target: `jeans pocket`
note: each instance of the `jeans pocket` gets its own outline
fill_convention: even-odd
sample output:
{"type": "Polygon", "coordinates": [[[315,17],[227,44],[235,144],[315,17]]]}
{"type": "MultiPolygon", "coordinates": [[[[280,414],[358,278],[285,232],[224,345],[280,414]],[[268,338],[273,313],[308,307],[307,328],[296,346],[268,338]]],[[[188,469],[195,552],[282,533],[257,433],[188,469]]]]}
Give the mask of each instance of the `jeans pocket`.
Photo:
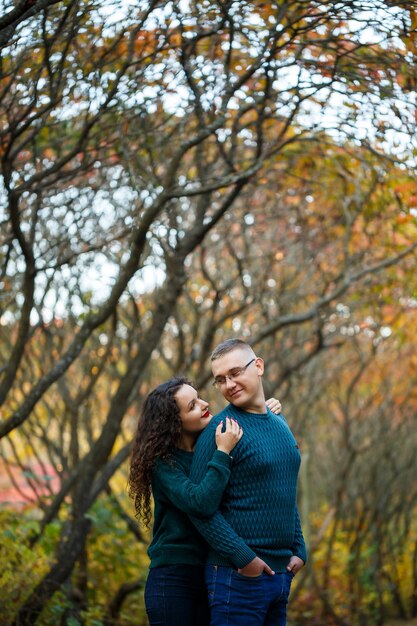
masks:
{"type": "Polygon", "coordinates": [[[262,578],[264,573],[263,571],[259,574],[255,576],[248,576],[240,573],[236,570],[232,570],[232,576],[234,576],[238,578],[239,579],[251,581],[258,580],[262,578]]]}

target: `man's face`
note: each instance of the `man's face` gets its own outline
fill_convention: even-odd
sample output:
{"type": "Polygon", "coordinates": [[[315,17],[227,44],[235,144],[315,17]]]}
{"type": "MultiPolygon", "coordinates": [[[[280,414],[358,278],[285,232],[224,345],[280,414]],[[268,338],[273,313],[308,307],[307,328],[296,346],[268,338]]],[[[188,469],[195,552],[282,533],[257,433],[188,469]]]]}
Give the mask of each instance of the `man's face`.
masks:
{"type": "Polygon", "coordinates": [[[261,377],[264,371],[263,359],[255,356],[250,350],[235,349],[212,362],[212,371],[218,387],[226,400],[232,404],[239,408],[248,409],[252,408],[259,398],[263,398],[263,390],[261,377]]]}

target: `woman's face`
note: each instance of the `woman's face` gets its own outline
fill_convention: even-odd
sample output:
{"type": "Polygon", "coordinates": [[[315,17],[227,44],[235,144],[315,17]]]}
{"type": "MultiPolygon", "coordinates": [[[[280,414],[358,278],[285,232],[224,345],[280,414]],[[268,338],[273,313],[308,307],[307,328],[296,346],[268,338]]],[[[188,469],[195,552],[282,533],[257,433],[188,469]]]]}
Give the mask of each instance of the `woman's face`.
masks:
{"type": "Polygon", "coordinates": [[[208,403],[201,399],[198,395],[197,391],[191,386],[185,383],[178,391],[175,396],[175,399],[179,408],[180,417],[184,434],[197,436],[208,424],[212,417],[208,409],[208,403]]]}

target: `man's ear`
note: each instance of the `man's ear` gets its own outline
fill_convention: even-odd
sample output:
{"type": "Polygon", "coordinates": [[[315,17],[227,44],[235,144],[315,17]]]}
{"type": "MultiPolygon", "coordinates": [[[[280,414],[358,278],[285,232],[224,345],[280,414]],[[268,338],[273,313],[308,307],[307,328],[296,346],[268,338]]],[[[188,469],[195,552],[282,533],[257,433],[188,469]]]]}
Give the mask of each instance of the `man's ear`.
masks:
{"type": "Polygon", "coordinates": [[[264,362],[262,358],[260,357],[256,357],[255,365],[256,365],[258,371],[258,375],[261,376],[264,374],[264,362]]]}

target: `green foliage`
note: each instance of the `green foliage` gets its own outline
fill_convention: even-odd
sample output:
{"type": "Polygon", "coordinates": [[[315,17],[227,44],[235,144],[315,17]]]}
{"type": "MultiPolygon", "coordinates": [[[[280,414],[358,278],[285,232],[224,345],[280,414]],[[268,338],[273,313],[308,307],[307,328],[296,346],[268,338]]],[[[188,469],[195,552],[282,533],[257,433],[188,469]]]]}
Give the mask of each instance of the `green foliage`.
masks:
{"type": "Polygon", "coordinates": [[[114,509],[111,502],[103,497],[96,502],[91,511],[91,517],[93,524],[91,532],[88,551],[89,569],[89,596],[92,605],[107,606],[110,599],[120,585],[128,580],[145,579],[148,562],[145,545],[139,543],[128,528],[125,521],[120,518],[114,509]]]}
{"type": "MultiPolygon", "coordinates": [[[[55,594],[44,608],[38,626],[56,626],[65,615],[65,626],[102,626],[110,600],[124,582],[140,579],[145,580],[148,563],[145,546],[137,541],[128,528],[125,521],[120,518],[109,500],[104,498],[96,502],[89,515],[92,525],[88,551],[88,574],[87,609],[80,609],[74,600],[74,589],[77,585],[78,567],[74,570],[73,580],[55,594]]],[[[39,532],[40,524],[34,517],[34,511],[28,508],[20,513],[13,511],[0,511],[0,612],[3,619],[11,620],[17,610],[46,573],[53,562],[55,549],[62,525],[58,521],[47,525],[40,540],[33,549],[28,546],[30,538],[39,532]]],[[[143,592],[138,592],[128,597],[122,612],[120,624],[137,626],[144,617],[143,592]]]]}
{"type": "MultiPolygon", "coordinates": [[[[310,571],[307,575],[310,584],[306,584],[301,575],[294,582],[293,593],[297,599],[289,605],[289,621],[294,626],[333,626],[333,624],[348,623],[352,626],[361,626],[365,624],[372,626],[383,623],[398,614],[398,598],[403,599],[403,607],[406,615],[412,615],[413,557],[417,535],[417,525],[414,521],[414,527],[396,562],[390,556],[382,564],[379,558],[381,554],[381,545],[364,543],[359,552],[360,556],[351,550],[351,541],[354,537],[341,527],[335,532],[334,524],[329,526],[308,567],[310,571]],[[323,577],[327,571],[330,575],[323,585],[323,577]],[[334,547],[329,554],[329,541],[334,547]],[[311,577],[312,569],[315,575],[311,577]]],[[[314,522],[319,525],[323,522],[323,518],[315,516],[314,522]]]]}
{"type": "Polygon", "coordinates": [[[59,522],[54,522],[47,527],[42,542],[36,545],[33,549],[29,547],[29,540],[32,535],[39,532],[39,522],[33,519],[31,510],[27,509],[24,513],[20,515],[13,511],[0,511],[0,613],[4,618],[11,619],[18,608],[49,569],[53,549],[55,545],[59,530],[59,522]]]}

